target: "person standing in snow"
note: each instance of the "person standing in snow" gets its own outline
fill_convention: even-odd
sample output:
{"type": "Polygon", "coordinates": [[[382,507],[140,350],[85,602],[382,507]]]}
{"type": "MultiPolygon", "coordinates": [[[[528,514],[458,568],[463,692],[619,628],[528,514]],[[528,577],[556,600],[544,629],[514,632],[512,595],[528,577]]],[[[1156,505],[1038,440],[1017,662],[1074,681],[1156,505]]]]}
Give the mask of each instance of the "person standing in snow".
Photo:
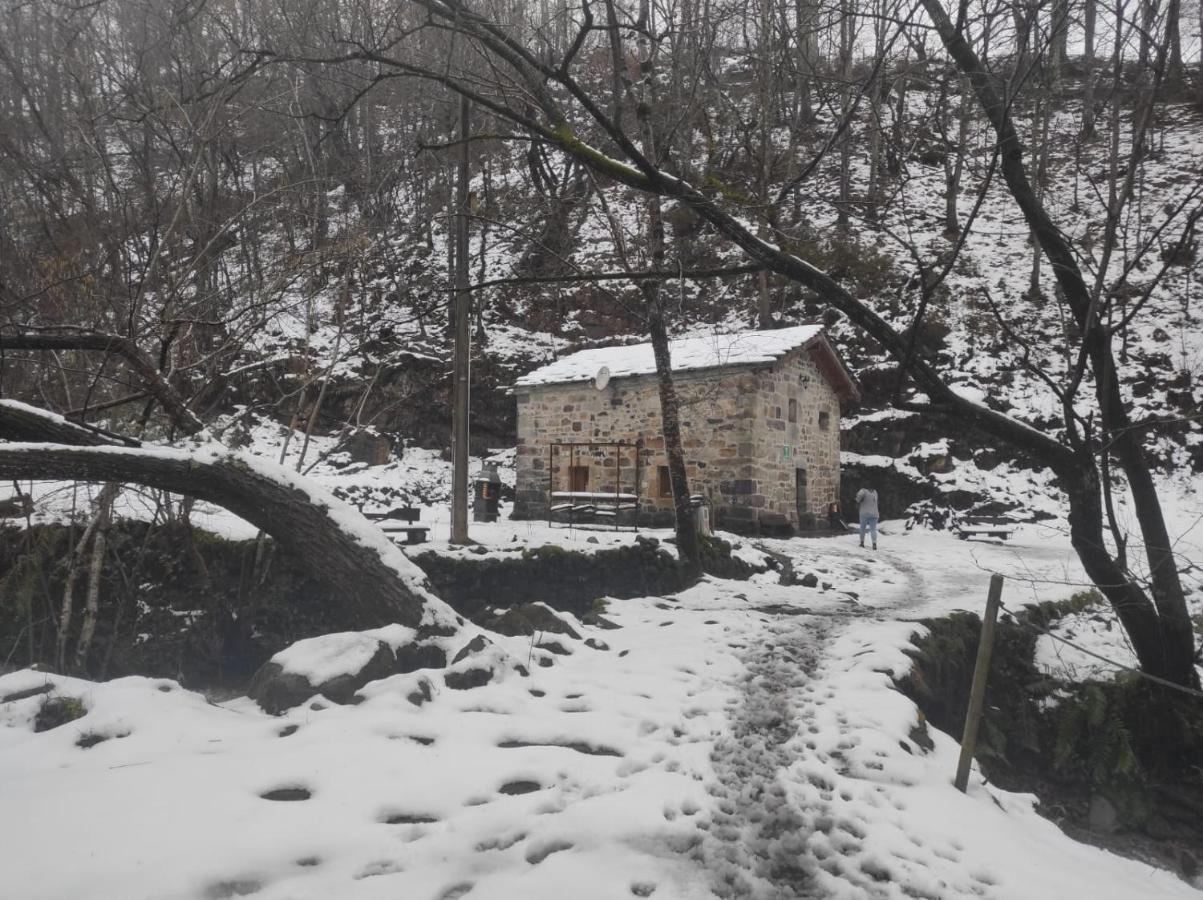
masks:
{"type": "Polygon", "coordinates": [[[877,491],[870,487],[865,487],[858,491],[856,496],[859,512],[859,529],[860,547],[864,547],[866,528],[870,531],[873,549],[877,550],[877,526],[879,515],[877,491]]]}

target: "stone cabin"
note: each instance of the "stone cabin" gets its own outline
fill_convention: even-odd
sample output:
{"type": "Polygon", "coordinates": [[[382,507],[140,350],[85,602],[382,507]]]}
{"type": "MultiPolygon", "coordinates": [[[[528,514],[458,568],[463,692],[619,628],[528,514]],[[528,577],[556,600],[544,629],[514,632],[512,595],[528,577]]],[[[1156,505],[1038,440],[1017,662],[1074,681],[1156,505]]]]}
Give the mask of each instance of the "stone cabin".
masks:
{"type": "MultiPolygon", "coordinates": [[[[826,520],[828,505],[840,498],[840,404],[859,400],[856,384],[818,324],[781,329],[683,338],[670,342],[690,489],[708,499],[717,525],[735,531],[806,529],[826,520]]],[[[553,508],[597,501],[597,509],[638,510],[640,524],[669,524],[673,506],[662,433],[658,389],[651,343],[577,352],[527,374],[516,381],[517,434],[515,518],[543,518],[553,508]]]]}

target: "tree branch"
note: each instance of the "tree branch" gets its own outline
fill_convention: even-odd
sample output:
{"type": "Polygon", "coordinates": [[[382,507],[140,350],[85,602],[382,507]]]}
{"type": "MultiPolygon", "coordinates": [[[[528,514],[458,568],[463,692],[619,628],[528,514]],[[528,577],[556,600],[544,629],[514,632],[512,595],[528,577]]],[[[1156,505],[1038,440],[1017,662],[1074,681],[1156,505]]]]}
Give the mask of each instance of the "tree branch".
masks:
{"type": "Polygon", "coordinates": [[[203,430],[204,425],[167,382],[147,355],[130,339],[117,335],[87,331],[48,332],[30,331],[14,334],[0,334],[0,351],[20,350],[50,352],[62,350],[103,352],[120,356],[136,374],[148,393],[162,405],[175,425],[187,435],[194,435],[203,430]]]}

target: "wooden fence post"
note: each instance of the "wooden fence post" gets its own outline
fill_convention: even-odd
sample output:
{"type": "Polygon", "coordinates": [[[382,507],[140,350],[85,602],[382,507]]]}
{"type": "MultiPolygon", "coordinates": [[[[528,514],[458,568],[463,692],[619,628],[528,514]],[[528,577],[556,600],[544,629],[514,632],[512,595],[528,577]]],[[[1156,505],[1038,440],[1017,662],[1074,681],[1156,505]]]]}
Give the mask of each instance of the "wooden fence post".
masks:
{"type": "Polygon", "coordinates": [[[994,639],[994,633],[1004,578],[999,574],[993,574],[990,583],[986,608],[983,619],[968,708],[961,745],[961,750],[954,785],[962,792],[966,792],[971,765],[976,745],[994,639]]]}

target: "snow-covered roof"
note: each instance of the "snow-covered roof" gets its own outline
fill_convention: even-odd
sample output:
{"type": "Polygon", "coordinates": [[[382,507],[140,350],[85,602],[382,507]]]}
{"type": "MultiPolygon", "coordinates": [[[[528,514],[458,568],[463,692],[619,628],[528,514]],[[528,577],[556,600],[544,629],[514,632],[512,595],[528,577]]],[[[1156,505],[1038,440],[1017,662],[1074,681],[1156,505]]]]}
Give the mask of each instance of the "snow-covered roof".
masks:
{"type": "MultiPolygon", "coordinates": [[[[703,335],[673,339],[670,344],[673,372],[772,363],[791,351],[823,338],[822,325],[805,325],[775,330],[703,335]]],[[[518,379],[515,386],[525,387],[593,380],[603,368],[608,370],[610,379],[655,374],[655,363],[651,343],[585,350],[561,358],[518,379]]]]}

